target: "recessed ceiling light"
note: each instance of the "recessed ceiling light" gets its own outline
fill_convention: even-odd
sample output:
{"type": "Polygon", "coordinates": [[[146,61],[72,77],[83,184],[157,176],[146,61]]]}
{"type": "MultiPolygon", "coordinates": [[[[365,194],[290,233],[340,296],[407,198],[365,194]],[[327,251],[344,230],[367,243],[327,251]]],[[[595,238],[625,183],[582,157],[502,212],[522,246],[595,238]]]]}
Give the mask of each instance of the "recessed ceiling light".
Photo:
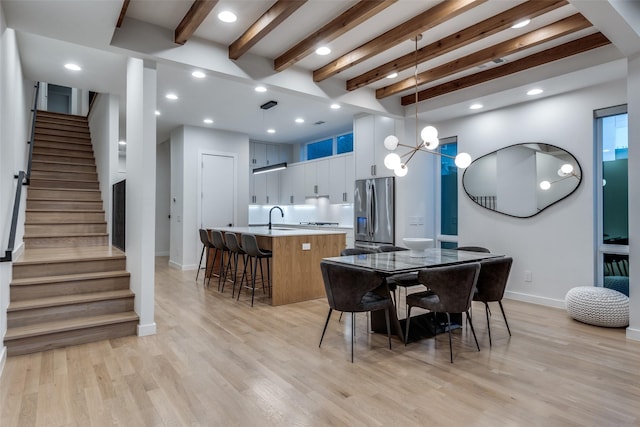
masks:
{"type": "Polygon", "coordinates": [[[212,124],[214,121],[213,120],[209,118],[206,118],[202,121],[206,124],[212,124]]]}
{"type": "Polygon", "coordinates": [[[274,129],[269,129],[268,128],[267,133],[273,134],[276,133],[276,130],[274,129]]]}
{"type": "Polygon", "coordinates": [[[122,140],[120,142],[119,140],[119,145],[123,146],[126,145],[126,141],[122,140]]]}
{"type": "Polygon", "coordinates": [[[161,112],[157,110],[156,109],[155,114],[156,116],[160,116],[161,114],[161,112]]]}
{"type": "Polygon", "coordinates": [[[511,28],[515,29],[522,28],[526,26],[530,23],[530,19],[525,19],[515,23],[511,28]]]}
{"type": "Polygon", "coordinates": [[[297,123],[303,123],[306,121],[302,118],[296,118],[295,121],[297,123]]]}
{"type": "Polygon", "coordinates": [[[391,79],[395,78],[399,75],[398,74],[397,72],[394,72],[386,76],[386,78],[391,79]]]}
{"type": "Polygon", "coordinates": [[[64,65],[65,68],[72,71],[81,71],[82,69],[81,67],[76,64],[72,63],[68,63],[64,65]]]}
{"type": "Polygon", "coordinates": [[[330,48],[325,46],[320,46],[322,47],[317,48],[315,52],[317,54],[322,56],[327,55],[332,52],[330,48]]]}
{"type": "Polygon", "coordinates": [[[543,90],[538,88],[534,88],[536,89],[532,89],[527,92],[527,95],[531,96],[535,95],[539,95],[539,94],[543,93],[543,90]]]}
{"type": "Polygon", "coordinates": [[[476,104],[472,104],[469,108],[473,110],[475,110],[483,108],[483,105],[478,103],[474,103],[476,104]]]}
{"type": "Polygon", "coordinates": [[[339,109],[342,107],[339,104],[335,103],[333,104],[331,104],[330,108],[333,109],[339,109]]]}
{"type": "Polygon", "coordinates": [[[229,11],[223,11],[218,14],[218,19],[223,22],[230,23],[236,22],[237,18],[237,17],[233,12],[229,11]]]}
{"type": "Polygon", "coordinates": [[[262,93],[267,91],[267,88],[263,86],[257,86],[253,89],[257,92],[258,92],[262,93]]]}
{"type": "Polygon", "coordinates": [[[200,71],[194,71],[193,73],[192,71],[192,76],[195,78],[201,79],[206,77],[206,74],[204,72],[200,71]]]}
{"type": "Polygon", "coordinates": [[[178,96],[177,95],[172,93],[168,93],[165,97],[170,100],[177,100],[178,98],[178,96]]]}

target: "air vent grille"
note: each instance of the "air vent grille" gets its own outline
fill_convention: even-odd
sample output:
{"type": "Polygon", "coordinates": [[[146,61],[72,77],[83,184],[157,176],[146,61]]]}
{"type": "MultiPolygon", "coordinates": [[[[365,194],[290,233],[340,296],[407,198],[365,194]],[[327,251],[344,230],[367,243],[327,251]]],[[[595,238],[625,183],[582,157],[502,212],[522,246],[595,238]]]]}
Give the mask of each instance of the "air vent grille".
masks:
{"type": "Polygon", "coordinates": [[[312,124],[316,125],[321,125],[326,123],[327,122],[320,120],[321,121],[316,121],[316,122],[312,124]]]}

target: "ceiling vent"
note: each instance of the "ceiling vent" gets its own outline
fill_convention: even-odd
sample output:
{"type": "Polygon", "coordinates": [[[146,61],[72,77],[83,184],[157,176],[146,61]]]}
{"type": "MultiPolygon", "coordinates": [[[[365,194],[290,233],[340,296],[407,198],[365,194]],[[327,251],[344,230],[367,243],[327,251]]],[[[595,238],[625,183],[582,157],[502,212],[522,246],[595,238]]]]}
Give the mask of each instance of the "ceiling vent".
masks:
{"type": "Polygon", "coordinates": [[[505,59],[503,58],[497,58],[493,60],[493,63],[498,64],[504,63],[505,61],[505,59]]]}
{"type": "Polygon", "coordinates": [[[277,105],[277,101],[271,100],[261,105],[260,108],[264,110],[267,110],[276,106],[277,105]]]}
{"type": "Polygon", "coordinates": [[[321,125],[327,123],[324,121],[318,121],[312,124],[316,125],[321,125]]]}

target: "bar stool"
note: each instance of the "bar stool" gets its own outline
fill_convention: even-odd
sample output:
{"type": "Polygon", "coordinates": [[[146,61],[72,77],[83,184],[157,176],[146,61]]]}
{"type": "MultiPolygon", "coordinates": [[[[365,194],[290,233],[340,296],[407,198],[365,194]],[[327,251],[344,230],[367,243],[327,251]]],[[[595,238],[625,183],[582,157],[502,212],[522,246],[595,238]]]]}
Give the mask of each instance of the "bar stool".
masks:
{"type": "MultiPolygon", "coordinates": [[[[232,281],[233,285],[232,292],[232,299],[235,295],[235,290],[238,274],[238,260],[241,255],[245,266],[246,264],[246,253],[239,243],[236,234],[231,232],[225,232],[225,238],[226,244],[230,252],[230,256],[228,260],[228,266],[225,270],[229,269],[232,275],[232,281]]],[[[240,286],[241,288],[245,277],[245,269],[243,269],[243,273],[240,282],[240,286]]],[[[223,282],[222,293],[224,290],[224,284],[223,282]]]]}
{"type": "MultiPolygon", "coordinates": [[[[242,246],[247,255],[249,266],[252,272],[252,282],[251,287],[252,291],[251,306],[253,306],[254,300],[255,289],[257,269],[258,264],[260,264],[261,279],[263,287],[263,291],[264,293],[265,277],[263,272],[262,261],[263,259],[267,259],[267,278],[269,293],[270,294],[271,285],[269,260],[272,256],[272,251],[262,250],[258,247],[256,236],[251,234],[242,234],[242,246]]],[[[245,263],[243,274],[246,272],[247,263],[245,263]]],[[[239,300],[241,289],[240,287],[237,298],[239,300]]]]}
{"type": "MultiPolygon", "coordinates": [[[[203,229],[199,229],[199,234],[201,242],[203,246],[202,248],[200,260],[196,277],[196,282],[197,282],[201,268],[202,261],[205,254],[206,249],[205,272],[205,279],[206,279],[208,271],[207,266],[211,249],[214,249],[214,260],[217,253],[217,248],[214,247],[209,237],[207,230],[203,229]]],[[[212,260],[211,270],[213,270],[213,262],[212,260]]]]}
{"type": "MultiPolygon", "coordinates": [[[[218,290],[221,291],[221,285],[222,281],[226,279],[225,253],[230,255],[230,251],[225,242],[221,231],[217,230],[211,230],[211,238],[213,246],[220,252],[220,256],[218,280],[218,290]]],[[[210,282],[211,277],[210,275],[209,280],[210,282]]]]}

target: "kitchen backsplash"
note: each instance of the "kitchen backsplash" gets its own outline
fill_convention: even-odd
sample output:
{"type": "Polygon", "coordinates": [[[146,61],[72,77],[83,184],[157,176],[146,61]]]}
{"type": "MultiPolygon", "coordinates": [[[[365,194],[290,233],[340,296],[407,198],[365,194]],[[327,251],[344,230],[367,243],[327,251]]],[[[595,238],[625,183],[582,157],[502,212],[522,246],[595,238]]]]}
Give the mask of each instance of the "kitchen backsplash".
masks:
{"type": "MultiPolygon", "coordinates": [[[[353,227],[353,204],[329,204],[328,198],[324,197],[317,197],[319,198],[307,199],[307,204],[299,205],[279,205],[284,212],[284,218],[282,218],[278,210],[274,211],[272,215],[272,223],[277,224],[295,224],[311,222],[329,222],[338,223],[342,227],[353,227]]],[[[269,217],[269,211],[274,205],[249,205],[249,224],[264,224],[268,223],[269,217]]]]}

